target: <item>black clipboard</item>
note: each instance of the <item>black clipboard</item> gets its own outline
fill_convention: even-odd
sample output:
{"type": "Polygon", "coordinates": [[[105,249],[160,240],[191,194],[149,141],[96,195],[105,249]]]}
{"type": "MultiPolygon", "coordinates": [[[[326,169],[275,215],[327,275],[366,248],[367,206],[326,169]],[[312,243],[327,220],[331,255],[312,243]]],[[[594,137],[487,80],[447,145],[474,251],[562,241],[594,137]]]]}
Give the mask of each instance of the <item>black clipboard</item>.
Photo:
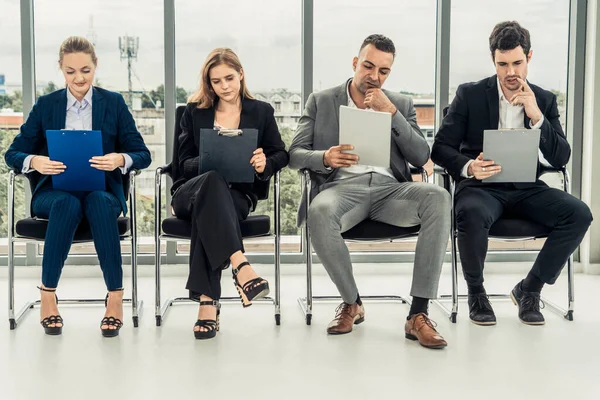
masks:
{"type": "Polygon", "coordinates": [[[254,182],[255,170],[250,161],[253,156],[253,152],[257,149],[258,135],[258,129],[200,129],[200,154],[199,173],[202,174],[211,171],[217,171],[228,183],[250,183],[254,182]]]}

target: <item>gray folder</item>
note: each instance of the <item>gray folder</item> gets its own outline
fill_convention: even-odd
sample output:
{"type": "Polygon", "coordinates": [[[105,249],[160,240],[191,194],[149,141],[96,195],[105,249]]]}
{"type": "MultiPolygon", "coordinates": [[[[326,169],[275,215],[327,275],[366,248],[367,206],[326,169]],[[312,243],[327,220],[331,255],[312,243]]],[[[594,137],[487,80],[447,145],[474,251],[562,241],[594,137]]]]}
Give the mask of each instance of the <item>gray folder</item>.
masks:
{"type": "Polygon", "coordinates": [[[492,160],[498,165],[502,166],[502,172],[483,180],[485,183],[531,183],[537,181],[538,151],[541,131],[538,129],[507,129],[505,130],[484,130],[484,136],[483,155],[486,160],[492,160]]]}
{"type": "Polygon", "coordinates": [[[339,144],[349,144],[354,146],[354,150],[348,151],[359,156],[358,164],[371,166],[388,168],[390,167],[391,135],[391,114],[386,112],[378,112],[371,110],[365,110],[344,106],[340,106],[340,127],[339,144]]]}
{"type": "Polygon", "coordinates": [[[250,183],[254,181],[255,169],[250,163],[253,153],[257,149],[258,133],[257,129],[230,130],[200,129],[200,154],[199,173],[201,174],[212,170],[219,172],[228,183],[250,183]]]}

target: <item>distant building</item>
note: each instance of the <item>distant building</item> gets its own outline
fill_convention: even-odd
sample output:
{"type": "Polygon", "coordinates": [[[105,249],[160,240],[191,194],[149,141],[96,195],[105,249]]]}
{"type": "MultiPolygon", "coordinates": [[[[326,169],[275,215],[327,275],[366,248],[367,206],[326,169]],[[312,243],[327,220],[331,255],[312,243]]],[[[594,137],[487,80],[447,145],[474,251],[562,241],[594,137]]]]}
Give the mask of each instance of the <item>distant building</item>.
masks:
{"type": "Polygon", "coordinates": [[[417,117],[417,122],[422,132],[430,145],[432,146],[435,134],[434,128],[435,118],[435,104],[434,99],[428,98],[413,98],[413,103],[416,111],[417,117]]]}
{"type": "Polygon", "coordinates": [[[269,92],[264,92],[252,93],[256,99],[270,103],[273,107],[275,111],[275,118],[278,125],[295,129],[301,116],[302,100],[301,96],[299,92],[290,92],[285,89],[276,89],[269,92]]]}
{"type": "MultiPolygon", "coordinates": [[[[273,107],[275,111],[275,119],[279,125],[288,127],[295,129],[302,114],[301,110],[303,106],[300,92],[291,92],[285,89],[276,89],[268,92],[257,92],[253,94],[256,99],[270,103],[273,107]]],[[[429,98],[414,98],[414,103],[417,114],[417,121],[426,136],[433,138],[434,133],[433,129],[435,114],[434,100],[429,98]]]]}
{"type": "Polygon", "coordinates": [[[23,112],[15,112],[11,109],[2,109],[0,112],[0,129],[5,130],[19,130],[23,122],[23,112]]]}

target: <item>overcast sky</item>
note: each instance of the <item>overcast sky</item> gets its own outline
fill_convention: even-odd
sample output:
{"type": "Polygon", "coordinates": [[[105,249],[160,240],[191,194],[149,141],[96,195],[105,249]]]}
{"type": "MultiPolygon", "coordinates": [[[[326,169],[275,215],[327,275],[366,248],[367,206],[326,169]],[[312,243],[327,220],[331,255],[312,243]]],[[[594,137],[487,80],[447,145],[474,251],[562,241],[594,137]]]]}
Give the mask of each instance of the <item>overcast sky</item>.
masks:
{"type": "MultiPolygon", "coordinates": [[[[216,47],[227,46],[233,48],[240,56],[251,92],[278,88],[299,91],[301,82],[301,0],[176,0],[176,21],[177,85],[193,91],[197,86],[199,71],[208,52],[216,47]]],[[[431,94],[434,89],[436,0],[380,0],[376,2],[350,0],[314,0],[314,88],[323,89],[340,84],[352,74],[351,63],[363,39],[370,33],[382,33],[390,37],[396,45],[397,57],[385,88],[431,94]]],[[[57,65],[58,51],[61,41],[70,35],[90,36],[90,17],[92,17],[99,65],[97,76],[105,87],[117,90],[127,89],[127,62],[119,60],[118,37],[124,35],[140,36],[139,58],[133,63],[139,80],[134,77],[133,88],[150,90],[164,82],[163,0],[35,0],[36,77],[39,82],[53,81],[59,85],[64,81],[57,65]]],[[[450,86],[492,75],[494,71],[489,55],[488,38],[494,25],[501,20],[517,20],[531,32],[534,57],[530,65],[529,80],[548,89],[566,90],[568,43],[568,0],[452,0],[450,86]]],[[[4,73],[9,91],[21,83],[19,0],[0,0],[0,74],[4,73]]]]}

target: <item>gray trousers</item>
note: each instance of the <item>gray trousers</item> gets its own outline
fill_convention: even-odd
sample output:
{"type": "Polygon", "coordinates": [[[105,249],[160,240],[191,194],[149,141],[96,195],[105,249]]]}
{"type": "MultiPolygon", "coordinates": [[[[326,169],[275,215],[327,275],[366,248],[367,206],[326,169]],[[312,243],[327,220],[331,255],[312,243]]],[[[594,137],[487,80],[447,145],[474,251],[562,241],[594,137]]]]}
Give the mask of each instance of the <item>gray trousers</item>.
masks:
{"type": "Polygon", "coordinates": [[[337,287],[344,301],[351,304],[356,301],[358,291],[353,274],[349,251],[341,234],[367,218],[401,227],[421,225],[416,248],[411,295],[431,299],[436,298],[441,270],[450,234],[451,202],[449,193],[438,185],[416,182],[399,182],[392,178],[375,173],[369,173],[351,178],[325,183],[309,206],[308,219],[312,245],[333,282],[337,287]]]}

